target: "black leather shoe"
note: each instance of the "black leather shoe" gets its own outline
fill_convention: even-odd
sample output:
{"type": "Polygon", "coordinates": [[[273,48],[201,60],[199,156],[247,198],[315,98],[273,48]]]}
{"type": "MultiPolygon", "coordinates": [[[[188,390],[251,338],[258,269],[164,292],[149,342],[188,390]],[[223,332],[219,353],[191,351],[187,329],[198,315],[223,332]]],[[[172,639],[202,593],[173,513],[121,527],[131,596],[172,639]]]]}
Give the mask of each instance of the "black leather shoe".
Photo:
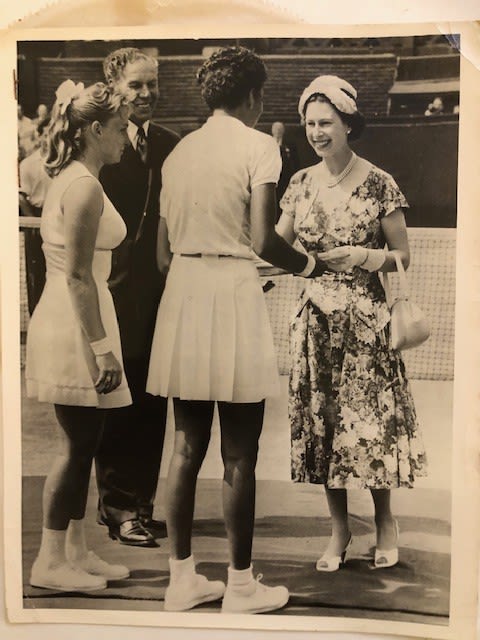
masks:
{"type": "Polygon", "coordinates": [[[110,539],[117,540],[122,544],[141,547],[157,547],[159,546],[150,532],[146,529],[144,527],[138,519],[130,519],[118,525],[108,524],[110,539]]]}
{"type": "Polygon", "coordinates": [[[156,520],[149,516],[144,516],[140,515],[139,520],[143,527],[157,537],[167,537],[167,533],[166,524],[164,521],[156,520]]]}

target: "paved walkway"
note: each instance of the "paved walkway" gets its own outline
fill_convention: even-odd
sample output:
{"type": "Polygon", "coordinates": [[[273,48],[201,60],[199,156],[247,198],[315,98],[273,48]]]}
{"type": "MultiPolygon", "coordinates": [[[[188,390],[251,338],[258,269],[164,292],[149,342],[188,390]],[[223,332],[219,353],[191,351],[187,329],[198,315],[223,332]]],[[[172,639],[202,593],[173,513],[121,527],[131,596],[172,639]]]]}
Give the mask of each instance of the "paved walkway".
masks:
{"type": "MultiPolygon", "coordinates": [[[[264,573],[269,584],[287,584],[292,594],[289,604],[280,615],[341,616],[447,624],[450,560],[450,457],[452,384],[442,382],[414,382],[413,387],[419,418],[422,424],[430,465],[429,477],[419,481],[417,490],[397,490],[393,495],[394,509],[399,518],[401,533],[400,563],[394,568],[380,572],[371,569],[374,535],[371,500],[368,492],[354,491],[349,494],[354,542],[347,565],[336,574],[318,574],[314,569],[315,560],[327,543],[329,531],[326,503],[322,487],[294,484],[289,481],[289,431],[286,413],[286,381],[282,378],[283,394],[278,400],[268,402],[259,455],[257,515],[254,555],[254,571],[264,573]]],[[[126,563],[132,570],[131,579],[110,584],[108,591],[81,597],[76,594],[60,594],[25,586],[25,606],[39,608],[85,608],[162,612],[164,592],[168,577],[168,540],[159,540],[160,549],[133,549],[110,541],[104,528],[95,524],[96,490],[92,481],[87,515],[89,540],[92,547],[107,559],[126,563]]],[[[23,398],[23,471],[24,573],[27,583],[31,565],[39,543],[41,516],[41,492],[45,475],[55,450],[55,423],[52,408],[23,398]]],[[[214,424],[210,449],[200,474],[194,536],[194,551],[200,569],[210,577],[225,579],[227,552],[221,509],[221,472],[218,423],[214,424]]],[[[155,515],[163,518],[164,477],[172,447],[173,425],[169,419],[155,515]]],[[[200,607],[203,612],[219,612],[219,604],[200,607]]]]}

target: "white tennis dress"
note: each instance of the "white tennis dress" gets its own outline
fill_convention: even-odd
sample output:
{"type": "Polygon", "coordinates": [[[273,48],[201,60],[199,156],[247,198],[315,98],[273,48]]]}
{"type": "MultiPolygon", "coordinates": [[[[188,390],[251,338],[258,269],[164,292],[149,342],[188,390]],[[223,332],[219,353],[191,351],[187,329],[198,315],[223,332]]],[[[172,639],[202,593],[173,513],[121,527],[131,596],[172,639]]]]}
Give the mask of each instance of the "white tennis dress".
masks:
{"type": "MultiPolygon", "coordinates": [[[[73,161],[53,180],[48,191],[43,210],[40,231],[42,237],[47,269],[46,285],[30,322],[27,339],[26,373],[27,395],[39,400],[58,404],[107,408],[131,405],[130,391],[124,374],[120,386],[111,393],[99,395],[95,390],[90,371],[96,372],[95,358],[75,314],[67,284],[65,269],[66,258],[63,214],[61,207],[62,196],[67,188],[78,179],[95,179],[82,163],[73,161]]],[[[120,336],[113,302],[107,283],[111,267],[111,250],[119,244],[125,236],[126,228],[123,220],[108,198],[104,194],[104,208],[100,219],[93,260],[92,270],[97,288],[101,318],[107,335],[113,345],[113,351],[118,360],[122,362],[120,336]]]]}
{"type": "Polygon", "coordinates": [[[260,281],[252,257],[250,231],[250,200],[252,188],[258,185],[277,182],[282,167],[278,146],[271,137],[246,126],[238,119],[225,115],[214,115],[198,130],[185,137],[169,156],[163,166],[160,211],[167,224],[171,249],[174,254],[158,313],[150,360],[147,390],[151,394],[190,400],[212,400],[234,402],[255,402],[279,393],[278,371],[272,333],[260,281]]]}

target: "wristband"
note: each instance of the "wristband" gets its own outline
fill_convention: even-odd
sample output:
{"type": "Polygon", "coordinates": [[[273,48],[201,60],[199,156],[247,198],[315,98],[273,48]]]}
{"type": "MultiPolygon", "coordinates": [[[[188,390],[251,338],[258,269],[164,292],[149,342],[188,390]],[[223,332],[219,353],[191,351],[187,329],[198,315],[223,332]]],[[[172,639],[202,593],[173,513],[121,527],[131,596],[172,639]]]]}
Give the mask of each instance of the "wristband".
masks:
{"type": "Polygon", "coordinates": [[[297,272],[296,275],[303,277],[308,277],[314,270],[316,265],[316,261],[313,255],[309,254],[307,254],[307,261],[306,265],[302,271],[301,272],[297,272]]]}
{"type": "Polygon", "coordinates": [[[378,271],[382,266],[386,259],[386,252],[382,249],[367,249],[367,257],[365,261],[359,266],[364,269],[370,272],[378,271]]]}
{"type": "Polygon", "coordinates": [[[112,351],[112,347],[109,339],[106,335],[105,337],[101,339],[96,341],[90,342],[90,346],[95,356],[104,355],[112,351]]]}

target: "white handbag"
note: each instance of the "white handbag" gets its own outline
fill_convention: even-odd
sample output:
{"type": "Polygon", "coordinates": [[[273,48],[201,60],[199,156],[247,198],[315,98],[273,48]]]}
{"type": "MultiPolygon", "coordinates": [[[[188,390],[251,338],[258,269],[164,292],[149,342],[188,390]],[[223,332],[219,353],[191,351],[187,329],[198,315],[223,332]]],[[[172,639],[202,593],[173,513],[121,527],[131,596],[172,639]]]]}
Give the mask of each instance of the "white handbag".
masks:
{"type": "Polygon", "coordinates": [[[409,300],[408,286],[405,271],[399,254],[393,250],[397,267],[397,271],[399,280],[399,294],[397,298],[392,299],[392,293],[387,272],[382,272],[383,282],[387,304],[390,310],[391,318],[390,323],[391,345],[393,349],[400,350],[404,350],[416,347],[426,341],[430,335],[430,330],[428,322],[423,312],[416,304],[409,300]]]}

